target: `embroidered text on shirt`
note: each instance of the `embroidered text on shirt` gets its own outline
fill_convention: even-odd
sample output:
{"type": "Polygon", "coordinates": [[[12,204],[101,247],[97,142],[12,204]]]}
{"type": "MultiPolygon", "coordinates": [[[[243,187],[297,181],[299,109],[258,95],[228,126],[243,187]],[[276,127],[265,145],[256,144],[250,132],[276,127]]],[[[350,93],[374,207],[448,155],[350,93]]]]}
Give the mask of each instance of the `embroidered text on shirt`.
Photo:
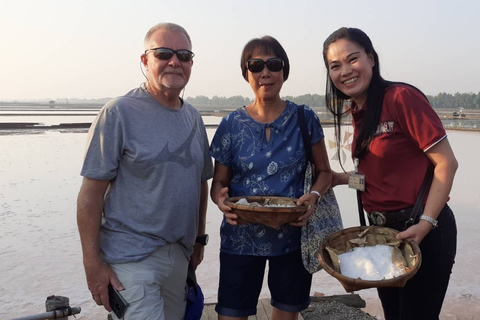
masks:
{"type": "Polygon", "coordinates": [[[388,122],[384,122],[378,125],[375,135],[378,135],[384,133],[392,133],[394,128],[394,122],[392,121],[386,121],[388,122]]]}

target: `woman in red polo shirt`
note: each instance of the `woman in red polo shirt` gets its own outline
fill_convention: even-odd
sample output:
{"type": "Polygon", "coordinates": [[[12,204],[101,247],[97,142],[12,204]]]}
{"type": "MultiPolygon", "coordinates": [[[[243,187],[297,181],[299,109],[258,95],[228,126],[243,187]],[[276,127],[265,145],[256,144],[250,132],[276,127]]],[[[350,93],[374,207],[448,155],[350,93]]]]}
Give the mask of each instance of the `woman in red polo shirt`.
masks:
{"type": "Polygon", "coordinates": [[[354,136],[352,153],[356,169],[356,173],[346,172],[334,173],[332,185],[349,184],[361,191],[361,202],[370,219],[371,224],[380,224],[399,230],[398,239],[411,237],[421,246],[423,262],[419,271],[403,288],[377,288],[386,319],[438,319],[446,292],[456,252],[456,241],[457,233],[455,219],[447,203],[458,165],[440,120],[423,93],[413,86],[403,83],[386,81],[380,76],[379,59],[368,36],[361,30],[354,28],[341,28],[330,35],[324,42],[323,55],[327,71],[327,108],[334,114],[337,140],[341,135],[342,116],[351,113],[353,118],[354,136]],[[429,185],[423,201],[423,212],[414,217],[413,224],[406,224],[425,179],[429,185]],[[433,178],[426,178],[429,169],[433,168],[433,178]],[[376,219],[377,212],[381,212],[382,219],[376,219]],[[345,110],[344,105],[350,106],[345,110]]]}

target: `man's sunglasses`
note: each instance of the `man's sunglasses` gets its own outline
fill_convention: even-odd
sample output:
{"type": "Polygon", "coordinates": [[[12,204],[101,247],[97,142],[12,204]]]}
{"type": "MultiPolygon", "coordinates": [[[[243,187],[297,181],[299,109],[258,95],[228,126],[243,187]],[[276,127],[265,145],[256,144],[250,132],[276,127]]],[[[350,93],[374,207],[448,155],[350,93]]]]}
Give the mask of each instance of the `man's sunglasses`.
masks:
{"type": "Polygon", "coordinates": [[[257,73],[263,71],[263,70],[266,64],[267,68],[267,69],[273,72],[277,72],[282,70],[284,66],[284,61],[280,58],[271,58],[266,61],[264,61],[260,59],[249,59],[247,62],[247,67],[249,71],[253,73],[257,73]]]}
{"type": "Polygon", "coordinates": [[[154,56],[161,60],[170,60],[173,56],[175,53],[179,61],[186,62],[192,61],[193,57],[194,57],[194,53],[188,50],[184,49],[178,50],[174,50],[169,48],[161,47],[157,47],[159,48],[154,48],[145,50],[145,54],[149,51],[153,51],[154,56]]]}

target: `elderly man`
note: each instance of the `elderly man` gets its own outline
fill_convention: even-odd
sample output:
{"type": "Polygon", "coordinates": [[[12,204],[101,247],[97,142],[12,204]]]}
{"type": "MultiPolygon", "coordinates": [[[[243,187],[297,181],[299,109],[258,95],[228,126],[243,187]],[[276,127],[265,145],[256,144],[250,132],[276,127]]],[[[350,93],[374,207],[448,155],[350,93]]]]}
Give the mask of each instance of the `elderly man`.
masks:
{"type": "Polygon", "coordinates": [[[78,197],[77,208],[77,220],[82,245],[84,265],[89,289],[95,302],[111,312],[108,285],[113,286],[128,303],[124,319],[182,319],[185,311],[185,288],[188,265],[194,268],[203,260],[203,247],[206,243],[205,224],[208,191],[207,182],[213,175],[212,161],[208,153],[208,141],[205,128],[199,112],[180,98],[180,94],[189,81],[194,56],[189,35],[181,26],[170,23],[162,23],[151,28],[145,36],[145,50],[141,57],[141,61],[146,71],[146,82],[123,96],[112,100],[103,107],[89,132],[84,162],[81,173],[84,178],[78,197]]]}

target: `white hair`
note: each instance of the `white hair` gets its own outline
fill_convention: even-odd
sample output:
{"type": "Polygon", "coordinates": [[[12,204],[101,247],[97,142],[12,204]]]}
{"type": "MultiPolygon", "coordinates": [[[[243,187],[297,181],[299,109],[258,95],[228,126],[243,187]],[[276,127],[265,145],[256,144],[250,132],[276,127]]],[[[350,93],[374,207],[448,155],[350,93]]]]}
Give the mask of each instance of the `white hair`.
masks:
{"type": "Polygon", "coordinates": [[[150,39],[155,32],[159,30],[166,30],[175,32],[179,32],[183,33],[186,37],[191,47],[192,45],[191,39],[190,37],[186,30],[181,26],[174,23],[170,23],[166,22],[168,23],[159,23],[150,28],[148,32],[147,32],[145,36],[144,41],[145,48],[147,48],[148,43],[150,39]]]}

